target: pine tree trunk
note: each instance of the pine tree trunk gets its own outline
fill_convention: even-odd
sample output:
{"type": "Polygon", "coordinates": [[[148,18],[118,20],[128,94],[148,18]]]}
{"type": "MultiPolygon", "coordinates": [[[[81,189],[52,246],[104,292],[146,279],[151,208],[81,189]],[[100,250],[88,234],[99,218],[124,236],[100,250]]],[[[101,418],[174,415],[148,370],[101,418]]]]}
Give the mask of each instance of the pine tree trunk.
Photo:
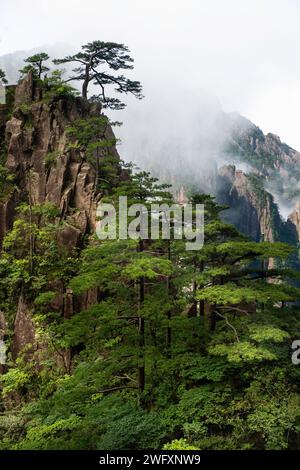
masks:
{"type": "Polygon", "coordinates": [[[32,228],[33,220],[33,216],[32,205],[33,207],[32,200],[32,190],[31,183],[32,185],[30,167],[28,170],[29,196],[29,222],[30,226],[29,247],[29,256],[30,270],[30,274],[34,273],[33,272],[33,263],[34,247],[35,243],[34,236],[32,228]]]}
{"type": "Polygon", "coordinates": [[[216,327],[216,320],[215,305],[211,305],[210,307],[209,320],[209,327],[210,331],[215,331],[216,327]]]}
{"type": "MultiPolygon", "coordinates": [[[[145,321],[142,317],[140,313],[141,308],[142,308],[145,296],[145,288],[144,277],[139,278],[139,318],[138,323],[139,345],[139,353],[138,376],[138,385],[140,392],[143,392],[145,388],[145,359],[144,355],[145,339],[145,321]]],[[[138,248],[140,252],[144,251],[143,240],[140,240],[138,248]]]]}
{"type": "MultiPolygon", "coordinates": [[[[189,312],[189,316],[194,317],[196,317],[198,313],[198,303],[196,299],[195,299],[197,291],[197,284],[194,276],[193,283],[193,288],[192,286],[193,295],[193,304],[189,312]]],[[[195,277],[197,273],[197,264],[195,258],[194,261],[194,275],[195,277]]]]}
{"type": "Polygon", "coordinates": [[[196,299],[195,301],[195,297],[197,292],[197,284],[195,280],[193,282],[193,306],[191,310],[191,316],[195,316],[196,317],[198,313],[198,303],[196,299]]]}
{"type": "Polygon", "coordinates": [[[199,312],[201,317],[205,316],[204,315],[204,309],[205,303],[204,305],[204,300],[200,300],[199,305],[199,312]]]}
{"type": "Polygon", "coordinates": [[[95,193],[97,193],[99,182],[100,164],[99,150],[97,147],[96,154],[96,170],[95,187],[95,193]]]}
{"type": "MultiPolygon", "coordinates": [[[[167,313],[168,327],[167,325],[166,336],[166,348],[168,352],[171,346],[172,336],[171,328],[169,323],[171,318],[171,311],[170,309],[167,313]]],[[[171,294],[171,285],[170,278],[168,275],[167,280],[167,289],[168,295],[170,298],[171,294]]],[[[170,242],[168,242],[168,259],[170,262],[171,258],[171,255],[170,242]]]]}
{"type": "Polygon", "coordinates": [[[85,77],[82,88],[82,97],[86,99],[87,99],[88,86],[89,84],[90,78],[89,74],[90,72],[88,64],[86,67],[85,77]]]}
{"type": "MultiPolygon", "coordinates": [[[[204,300],[200,300],[199,305],[199,312],[200,316],[204,317],[205,311],[204,312],[205,305],[204,300]]],[[[200,272],[203,272],[204,270],[204,264],[203,259],[200,263],[200,272]]]]}

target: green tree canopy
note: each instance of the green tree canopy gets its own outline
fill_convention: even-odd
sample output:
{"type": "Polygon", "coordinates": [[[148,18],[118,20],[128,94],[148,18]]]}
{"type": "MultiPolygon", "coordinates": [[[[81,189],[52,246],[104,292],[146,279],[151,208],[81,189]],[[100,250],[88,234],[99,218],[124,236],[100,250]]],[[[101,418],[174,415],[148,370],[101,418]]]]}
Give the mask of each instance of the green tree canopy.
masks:
{"type": "Polygon", "coordinates": [[[108,86],[114,86],[117,93],[131,93],[140,100],[142,97],[142,87],[140,82],[131,80],[123,75],[114,73],[120,70],[129,70],[133,69],[133,60],[129,53],[128,47],[122,44],[112,42],[94,41],[83,46],[81,51],[74,55],[59,59],[54,60],[54,64],[76,63],[77,67],[73,69],[74,75],[69,78],[68,81],[82,81],[82,96],[87,99],[89,85],[92,83],[100,86],[101,91],[99,95],[93,97],[93,99],[101,102],[103,106],[113,109],[121,109],[126,105],[118,99],[109,97],[105,94],[108,86]]]}
{"type": "Polygon", "coordinates": [[[6,75],[4,71],[0,68],[0,85],[1,83],[3,84],[7,84],[8,82],[6,78],[6,75]]]}
{"type": "Polygon", "coordinates": [[[50,58],[48,54],[44,52],[40,52],[31,56],[24,60],[24,62],[28,64],[22,69],[20,71],[21,74],[24,75],[31,71],[35,74],[34,75],[40,79],[42,78],[42,74],[45,73],[50,70],[46,65],[45,67],[44,62],[48,61],[50,58]]]}

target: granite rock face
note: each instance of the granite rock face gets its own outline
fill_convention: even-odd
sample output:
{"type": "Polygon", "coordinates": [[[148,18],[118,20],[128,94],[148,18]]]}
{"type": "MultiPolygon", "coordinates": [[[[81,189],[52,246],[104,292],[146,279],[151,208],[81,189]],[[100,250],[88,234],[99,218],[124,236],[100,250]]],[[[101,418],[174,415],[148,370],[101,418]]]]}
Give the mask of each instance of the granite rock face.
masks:
{"type": "Polygon", "coordinates": [[[226,219],[235,224],[240,231],[256,241],[260,241],[263,235],[264,241],[274,242],[274,235],[272,223],[272,199],[266,196],[263,201],[259,198],[258,194],[254,192],[250,181],[246,174],[232,166],[223,166],[219,171],[218,199],[221,203],[226,204],[231,207],[226,212],[226,219]]]}
{"type": "MultiPolygon", "coordinates": [[[[33,205],[48,202],[59,208],[61,220],[66,220],[66,233],[62,235],[63,241],[76,246],[83,235],[94,227],[95,221],[95,206],[94,189],[96,176],[94,167],[77,150],[69,151],[66,134],[67,127],[79,119],[100,115],[100,109],[98,105],[91,104],[79,98],[71,101],[60,101],[50,105],[38,100],[40,93],[29,74],[16,88],[15,97],[15,107],[11,118],[6,124],[6,143],[8,151],[6,166],[16,177],[17,187],[11,198],[1,209],[0,219],[2,223],[2,237],[11,226],[13,221],[13,209],[25,193],[30,194],[33,205]],[[51,165],[45,164],[48,154],[56,155],[56,162],[51,165]]],[[[112,131],[108,126],[107,137],[111,139],[112,131]]]]}
{"type": "MultiPolygon", "coordinates": [[[[0,122],[0,142],[5,146],[7,154],[5,165],[14,176],[15,182],[14,189],[6,200],[0,204],[0,244],[6,234],[13,226],[16,215],[16,208],[21,202],[31,200],[32,204],[52,203],[59,210],[58,221],[63,222],[57,240],[70,250],[76,247],[80,249],[83,238],[94,230],[95,226],[97,202],[101,196],[101,189],[96,192],[96,173],[94,165],[90,163],[80,148],[70,148],[67,135],[67,129],[78,120],[99,116],[101,112],[100,105],[91,103],[81,98],[63,99],[49,103],[43,99],[42,91],[30,73],[16,87],[14,95],[15,102],[8,119],[3,107],[0,122]]],[[[22,293],[20,293],[14,324],[12,351],[14,358],[28,345],[31,353],[39,349],[38,341],[30,313],[31,307],[27,303],[22,293]]],[[[73,305],[72,292],[64,290],[62,286],[56,286],[57,295],[53,309],[69,317],[77,310],[73,305]]],[[[97,292],[91,292],[77,300],[77,308],[86,308],[97,300],[97,292]]],[[[115,137],[109,124],[105,130],[103,138],[111,140],[115,137]]],[[[119,159],[116,148],[113,146],[109,148],[109,153],[119,159]]]]}
{"type": "Polygon", "coordinates": [[[294,226],[296,230],[298,239],[300,242],[300,201],[296,206],[295,210],[289,215],[288,219],[294,226]]]}
{"type": "Polygon", "coordinates": [[[297,207],[299,206],[300,192],[300,153],[281,141],[277,135],[269,133],[265,135],[258,127],[238,114],[233,113],[227,115],[227,126],[224,130],[225,137],[224,142],[223,165],[218,171],[218,178],[215,193],[219,201],[230,206],[225,215],[226,220],[234,224],[243,233],[250,236],[252,240],[281,241],[286,241],[296,245],[300,239],[300,226],[297,217],[297,207]]]}
{"type": "Polygon", "coordinates": [[[274,200],[273,196],[261,186],[257,188],[253,182],[252,176],[238,169],[233,165],[224,165],[219,171],[217,197],[220,203],[229,206],[223,216],[225,220],[235,225],[239,231],[255,241],[284,241],[296,246],[300,238],[300,207],[291,214],[285,221],[279,213],[278,207],[274,200]]]}

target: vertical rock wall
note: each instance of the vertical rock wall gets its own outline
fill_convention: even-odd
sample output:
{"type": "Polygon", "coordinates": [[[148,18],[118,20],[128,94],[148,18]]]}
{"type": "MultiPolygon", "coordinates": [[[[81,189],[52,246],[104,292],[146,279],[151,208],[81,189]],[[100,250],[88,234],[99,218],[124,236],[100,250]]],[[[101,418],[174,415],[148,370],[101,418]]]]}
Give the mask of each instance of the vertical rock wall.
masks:
{"type": "MultiPolygon", "coordinates": [[[[68,127],[78,120],[101,115],[100,105],[90,103],[80,98],[64,99],[49,103],[43,99],[43,91],[33,79],[32,74],[28,74],[26,78],[17,86],[9,120],[7,116],[7,108],[0,109],[0,137],[7,150],[6,168],[15,176],[15,186],[7,200],[0,205],[0,244],[7,232],[12,228],[16,213],[16,208],[20,202],[31,200],[32,204],[51,203],[59,209],[58,221],[63,223],[59,235],[59,242],[69,248],[80,247],[85,235],[93,231],[95,224],[96,205],[101,194],[95,194],[96,171],[92,163],[88,162],[85,155],[78,149],[70,149],[67,134],[68,127]],[[48,154],[56,157],[47,165],[48,154]]],[[[14,358],[28,345],[35,351],[38,346],[30,311],[30,305],[27,304],[22,292],[20,292],[15,318],[12,351],[14,358]]],[[[71,291],[64,292],[63,287],[58,285],[54,288],[58,293],[53,306],[55,310],[69,318],[74,312],[74,305],[71,291]]],[[[90,293],[77,301],[79,308],[85,308],[97,300],[97,293],[90,293]]],[[[107,126],[103,138],[110,140],[114,138],[111,127],[107,126]]],[[[118,158],[118,154],[115,147],[104,150],[118,158]]]]}

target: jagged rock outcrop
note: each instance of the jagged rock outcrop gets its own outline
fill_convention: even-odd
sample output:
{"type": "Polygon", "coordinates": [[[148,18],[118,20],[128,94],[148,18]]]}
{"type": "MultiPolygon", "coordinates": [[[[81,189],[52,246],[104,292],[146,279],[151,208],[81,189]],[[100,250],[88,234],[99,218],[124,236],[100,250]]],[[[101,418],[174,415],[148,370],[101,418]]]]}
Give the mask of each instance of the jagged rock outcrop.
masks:
{"type": "Polygon", "coordinates": [[[300,153],[281,141],[277,135],[270,133],[266,135],[255,125],[241,116],[235,114],[231,115],[231,121],[225,145],[224,159],[232,162],[247,175],[254,174],[258,182],[263,189],[265,193],[271,195],[279,210],[281,215],[286,219],[288,215],[298,203],[300,199],[300,153]]]}
{"type": "Polygon", "coordinates": [[[273,221],[273,210],[274,210],[272,198],[268,195],[264,194],[259,195],[254,189],[249,178],[240,170],[233,166],[224,166],[219,170],[218,199],[220,203],[230,206],[224,216],[228,220],[235,225],[241,232],[250,236],[253,240],[258,241],[262,239],[273,242],[275,239],[273,221]]]}
{"type": "Polygon", "coordinates": [[[292,223],[296,230],[297,234],[298,240],[300,240],[300,201],[296,206],[295,210],[289,215],[288,220],[291,224],[292,223]]]}
{"type": "Polygon", "coordinates": [[[249,164],[253,168],[260,170],[267,175],[271,176],[274,170],[283,171],[282,176],[284,176],[284,169],[291,169],[300,165],[300,153],[281,141],[280,137],[272,133],[264,134],[260,128],[247,119],[236,113],[229,113],[227,116],[227,134],[225,147],[226,153],[232,156],[236,156],[239,161],[243,161],[249,164]]]}
{"type": "MultiPolygon", "coordinates": [[[[286,219],[300,200],[300,153],[281,141],[277,135],[270,133],[265,135],[257,126],[237,113],[226,113],[216,108],[213,121],[207,116],[208,121],[213,124],[213,128],[207,127],[203,116],[204,110],[200,111],[199,122],[195,121],[195,126],[199,125],[197,138],[194,135],[192,145],[185,149],[178,147],[177,152],[171,151],[172,159],[168,162],[161,158],[155,158],[148,167],[156,173],[161,179],[172,183],[176,200],[183,201],[183,193],[188,193],[190,189],[215,195],[220,203],[230,205],[230,209],[223,214],[226,219],[254,240],[283,240],[296,244],[299,240],[291,217],[287,222],[286,219]]],[[[191,134],[195,133],[195,127],[190,127],[191,134]]],[[[164,148],[161,148],[161,155],[165,154],[164,148]]],[[[178,143],[176,139],[171,148],[178,143]]]]}
{"type": "MultiPolygon", "coordinates": [[[[101,196],[101,190],[96,192],[96,168],[76,146],[70,148],[67,133],[69,127],[79,120],[100,116],[101,109],[99,104],[89,102],[80,98],[62,99],[51,101],[43,99],[43,91],[30,73],[26,77],[14,90],[14,103],[11,107],[11,117],[7,120],[7,106],[0,108],[0,141],[4,142],[4,134],[7,153],[5,165],[14,177],[14,188],[6,199],[0,206],[0,242],[13,225],[16,215],[16,208],[22,201],[31,202],[32,205],[50,203],[60,211],[56,221],[62,222],[58,237],[58,242],[71,250],[75,247],[80,247],[84,236],[93,231],[95,226],[97,202],[101,196]]],[[[29,345],[31,345],[26,354],[32,354],[40,348],[31,315],[31,308],[22,292],[20,292],[13,328],[12,354],[14,358],[29,345]]],[[[58,283],[54,288],[57,294],[51,307],[67,319],[75,312],[96,302],[98,293],[91,291],[74,302],[73,293],[58,283]]],[[[114,136],[111,127],[107,124],[102,138],[113,142],[114,136]]],[[[102,150],[118,158],[117,149],[112,145],[102,150]]]]}
{"type": "Polygon", "coordinates": [[[5,339],[7,332],[7,324],[4,313],[0,310],[0,374],[4,372],[5,371],[6,357],[6,350],[5,339]]]}
{"type": "Polygon", "coordinates": [[[12,346],[12,357],[16,359],[20,351],[24,352],[26,357],[31,356],[38,347],[37,340],[35,332],[35,327],[32,318],[30,310],[30,306],[26,302],[21,291],[19,298],[16,314],[13,327],[14,335],[12,346]]]}
{"type": "MultiPolygon", "coordinates": [[[[218,200],[221,204],[228,205],[229,209],[225,213],[224,217],[238,228],[242,233],[247,234],[254,240],[259,241],[262,232],[258,209],[258,203],[257,199],[253,194],[247,178],[243,172],[238,170],[233,166],[223,166],[219,172],[219,181],[217,193],[218,200]]],[[[270,233],[270,220],[264,220],[264,225],[268,225],[268,233],[272,236],[270,233]]]]}
{"type": "Polygon", "coordinates": [[[291,219],[284,221],[280,215],[278,207],[274,202],[273,196],[269,192],[265,190],[260,179],[251,174],[246,174],[241,170],[237,169],[234,165],[226,165],[219,169],[219,177],[217,195],[219,202],[229,206],[229,209],[224,212],[224,219],[233,224],[243,233],[256,241],[285,241],[297,246],[300,233],[296,231],[295,221],[291,219]]]}
{"type": "MultiPolygon", "coordinates": [[[[83,119],[89,116],[98,116],[100,112],[99,105],[90,103],[80,98],[73,100],[62,100],[52,104],[48,104],[40,100],[41,92],[34,82],[30,73],[16,88],[15,97],[15,106],[12,117],[6,124],[6,141],[8,152],[6,166],[15,175],[17,187],[8,202],[1,208],[0,217],[2,228],[2,237],[12,225],[14,214],[14,209],[24,194],[29,194],[33,204],[48,202],[53,204],[60,209],[61,220],[65,220],[65,226],[61,235],[62,243],[72,246],[76,246],[83,235],[93,228],[95,223],[95,207],[94,189],[96,176],[94,167],[76,150],[69,150],[66,133],[68,127],[78,119],[83,119]],[[46,159],[48,154],[57,154],[56,162],[47,166],[46,159]]],[[[108,126],[106,133],[108,138],[112,138],[112,129],[108,126]]],[[[116,150],[112,149],[116,156],[116,150]]]]}

